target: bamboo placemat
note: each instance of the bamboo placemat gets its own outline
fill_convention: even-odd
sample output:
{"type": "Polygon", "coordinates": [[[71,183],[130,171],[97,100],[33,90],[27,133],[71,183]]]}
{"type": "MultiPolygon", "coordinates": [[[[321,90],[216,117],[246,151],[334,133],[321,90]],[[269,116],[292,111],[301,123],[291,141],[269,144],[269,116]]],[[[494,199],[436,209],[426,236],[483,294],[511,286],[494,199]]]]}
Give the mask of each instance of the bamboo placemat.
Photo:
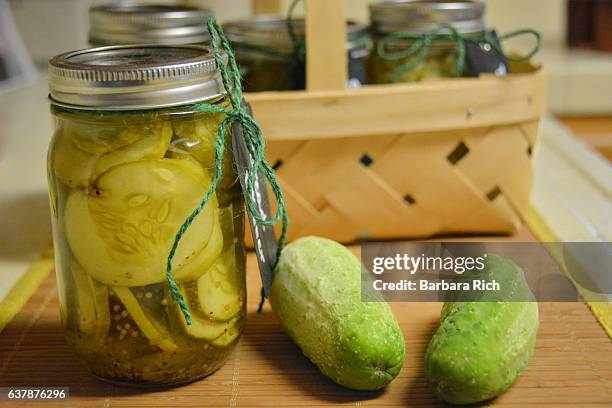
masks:
{"type": "Polygon", "coordinates": [[[10,290],[6,296],[0,300],[0,334],[6,325],[10,322],[26,303],[41,284],[44,279],[54,270],[54,264],[53,249],[50,248],[41,254],[37,260],[33,263],[18,281],[10,290]]]}
{"type": "MultiPolygon", "coordinates": [[[[396,303],[392,305],[406,338],[406,363],[400,375],[386,390],[379,392],[354,392],[339,387],[320,374],[285,334],[267,304],[263,315],[255,314],[259,291],[259,280],[254,258],[250,255],[248,263],[249,311],[247,328],[236,350],[221,370],[204,380],[181,387],[157,391],[125,388],[107,384],[94,378],[79,364],[66,344],[59,324],[58,301],[54,274],[49,275],[22,310],[0,335],[0,386],[70,386],[70,400],[59,404],[63,407],[169,407],[277,406],[282,407],[298,406],[311,407],[340,405],[349,406],[434,406],[438,404],[429,391],[422,375],[423,356],[429,340],[436,328],[440,307],[439,303],[396,303]]],[[[562,405],[567,406],[612,406],[612,344],[584,303],[540,303],[541,323],[535,354],[527,369],[510,390],[495,401],[495,405],[508,406],[562,405]]],[[[514,239],[526,240],[524,235],[514,239]]]]}

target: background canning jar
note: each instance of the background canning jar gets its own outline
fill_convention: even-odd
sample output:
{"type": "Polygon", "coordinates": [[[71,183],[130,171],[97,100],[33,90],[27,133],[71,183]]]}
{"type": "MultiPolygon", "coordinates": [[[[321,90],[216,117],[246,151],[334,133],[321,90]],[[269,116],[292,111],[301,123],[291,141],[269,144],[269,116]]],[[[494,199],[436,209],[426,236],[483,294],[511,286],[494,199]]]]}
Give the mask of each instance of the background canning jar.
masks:
{"type": "Polygon", "coordinates": [[[90,8],[89,15],[90,24],[89,41],[92,46],[139,44],[155,44],[172,45],[195,44],[207,45],[210,41],[210,35],[205,24],[214,13],[208,9],[182,5],[151,5],[128,3],[119,3],[95,6],[90,8]]]}
{"type": "MultiPolygon", "coordinates": [[[[243,82],[245,90],[250,92],[284,90],[297,90],[305,88],[305,50],[303,46],[305,39],[305,23],[303,19],[292,19],[290,23],[286,19],[270,15],[258,15],[248,20],[236,21],[225,24],[223,28],[235,51],[236,57],[244,78],[243,82]]],[[[371,42],[367,26],[347,21],[347,48],[349,63],[349,87],[357,87],[366,83],[366,60],[371,48],[371,42]]]]}
{"type": "Polygon", "coordinates": [[[484,15],[485,4],[477,1],[447,1],[395,0],[373,3],[370,7],[370,16],[371,30],[374,36],[374,47],[368,62],[368,78],[370,83],[413,82],[449,77],[455,77],[457,68],[457,43],[452,41],[435,41],[425,59],[413,69],[395,76],[394,72],[397,68],[412,63],[418,56],[418,52],[398,60],[388,60],[378,52],[379,44],[384,41],[386,50],[391,54],[407,50],[415,42],[407,40],[389,40],[389,36],[405,33],[423,35],[437,28],[441,24],[450,24],[458,33],[468,37],[481,37],[485,27],[484,15]]]}
{"type": "Polygon", "coordinates": [[[93,374],[109,381],[145,385],[165,385],[187,382],[211,374],[222,365],[243,330],[246,314],[244,212],[241,189],[233,165],[231,140],[227,137],[223,162],[223,177],[213,196],[180,241],[173,263],[174,276],[194,322],[188,326],[166,283],[166,260],[179,228],[204,197],[213,180],[217,129],[225,114],[201,112],[195,102],[228,106],[216,64],[206,48],[197,46],[123,46],[72,52],[51,59],[49,67],[52,111],[56,120],[56,130],[49,149],[48,172],[61,315],[68,341],[78,356],[93,374]]]}

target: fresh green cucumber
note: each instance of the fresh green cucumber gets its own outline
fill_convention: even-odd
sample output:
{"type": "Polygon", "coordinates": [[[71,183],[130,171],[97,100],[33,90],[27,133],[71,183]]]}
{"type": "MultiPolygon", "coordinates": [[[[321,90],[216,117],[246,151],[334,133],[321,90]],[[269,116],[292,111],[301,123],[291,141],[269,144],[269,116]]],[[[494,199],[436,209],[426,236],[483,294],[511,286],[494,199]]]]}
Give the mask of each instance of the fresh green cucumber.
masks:
{"type": "MultiPolygon", "coordinates": [[[[539,324],[537,303],[533,301],[523,301],[533,297],[528,287],[522,270],[510,260],[489,254],[485,262],[485,269],[481,277],[487,280],[495,279],[501,283],[504,301],[488,301],[448,302],[443,305],[440,326],[430,342],[425,358],[424,373],[435,395],[444,401],[455,404],[473,404],[496,397],[508,389],[526,366],[534,351],[537,331],[539,324]]],[[[479,300],[488,299],[486,295],[479,300]]]]}
{"type": "Polygon", "coordinates": [[[345,247],[331,240],[315,237],[306,237],[295,241],[284,248],[274,272],[270,295],[271,306],[288,333],[306,355],[324,374],[337,383],[351,389],[362,390],[373,390],[382,388],[395,378],[403,365],[405,353],[404,338],[387,302],[361,302],[361,265],[357,258],[345,247]]]}

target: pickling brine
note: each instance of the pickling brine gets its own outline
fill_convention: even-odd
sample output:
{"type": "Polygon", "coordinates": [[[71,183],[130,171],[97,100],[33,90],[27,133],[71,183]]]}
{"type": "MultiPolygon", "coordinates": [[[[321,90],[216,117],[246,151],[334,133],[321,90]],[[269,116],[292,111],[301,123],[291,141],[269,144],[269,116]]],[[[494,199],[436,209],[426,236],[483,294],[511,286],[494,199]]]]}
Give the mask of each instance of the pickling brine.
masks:
{"type": "MultiPolygon", "coordinates": [[[[115,382],[145,385],[166,385],[182,383],[209,375],[222,365],[243,330],[246,314],[244,223],[244,206],[240,184],[234,169],[230,137],[226,138],[222,164],[222,177],[212,197],[182,237],[173,260],[173,275],[193,321],[188,324],[166,281],[167,258],[178,231],[208,191],[215,175],[215,145],[218,127],[225,118],[225,114],[193,111],[190,106],[115,112],[72,109],[52,104],[56,128],[49,150],[48,169],[61,316],[69,344],[91,372],[101,378],[115,382]]],[[[218,106],[229,106],[224,95],[206,101],[218,106]]]]}

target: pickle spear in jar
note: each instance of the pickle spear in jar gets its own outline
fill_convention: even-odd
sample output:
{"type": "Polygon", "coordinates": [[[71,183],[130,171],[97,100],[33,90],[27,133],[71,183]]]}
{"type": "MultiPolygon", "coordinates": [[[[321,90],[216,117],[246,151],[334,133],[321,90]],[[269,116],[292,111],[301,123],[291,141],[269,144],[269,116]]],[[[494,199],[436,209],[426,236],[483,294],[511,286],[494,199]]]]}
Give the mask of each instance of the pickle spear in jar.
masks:
{"type": "MultiPolygon", "coordinates": [[[[67,239],[76,259],[93,278],[109,286],[143,286],[166,281],[166,256],[173,243],[177,232],[185,220],[199,203],[211,184],[211,180],[202,167],[192,161],[171,159],[143,160],[113,167],[107,172],[87,191],[74,191],[68,199],[65,210],[65,226],[67,239]]],[[[176,252],[176,264],[184,265],[194,261],[193,255],[207,248],[215,222],[214,214],[218,206],[215,194],[184,235],[176,252]]],[[[195,268],[204,274],[207,267],[195,268]]],[[[175,276],[180,276],[180,268],[176,269],[175,276]]]]}

